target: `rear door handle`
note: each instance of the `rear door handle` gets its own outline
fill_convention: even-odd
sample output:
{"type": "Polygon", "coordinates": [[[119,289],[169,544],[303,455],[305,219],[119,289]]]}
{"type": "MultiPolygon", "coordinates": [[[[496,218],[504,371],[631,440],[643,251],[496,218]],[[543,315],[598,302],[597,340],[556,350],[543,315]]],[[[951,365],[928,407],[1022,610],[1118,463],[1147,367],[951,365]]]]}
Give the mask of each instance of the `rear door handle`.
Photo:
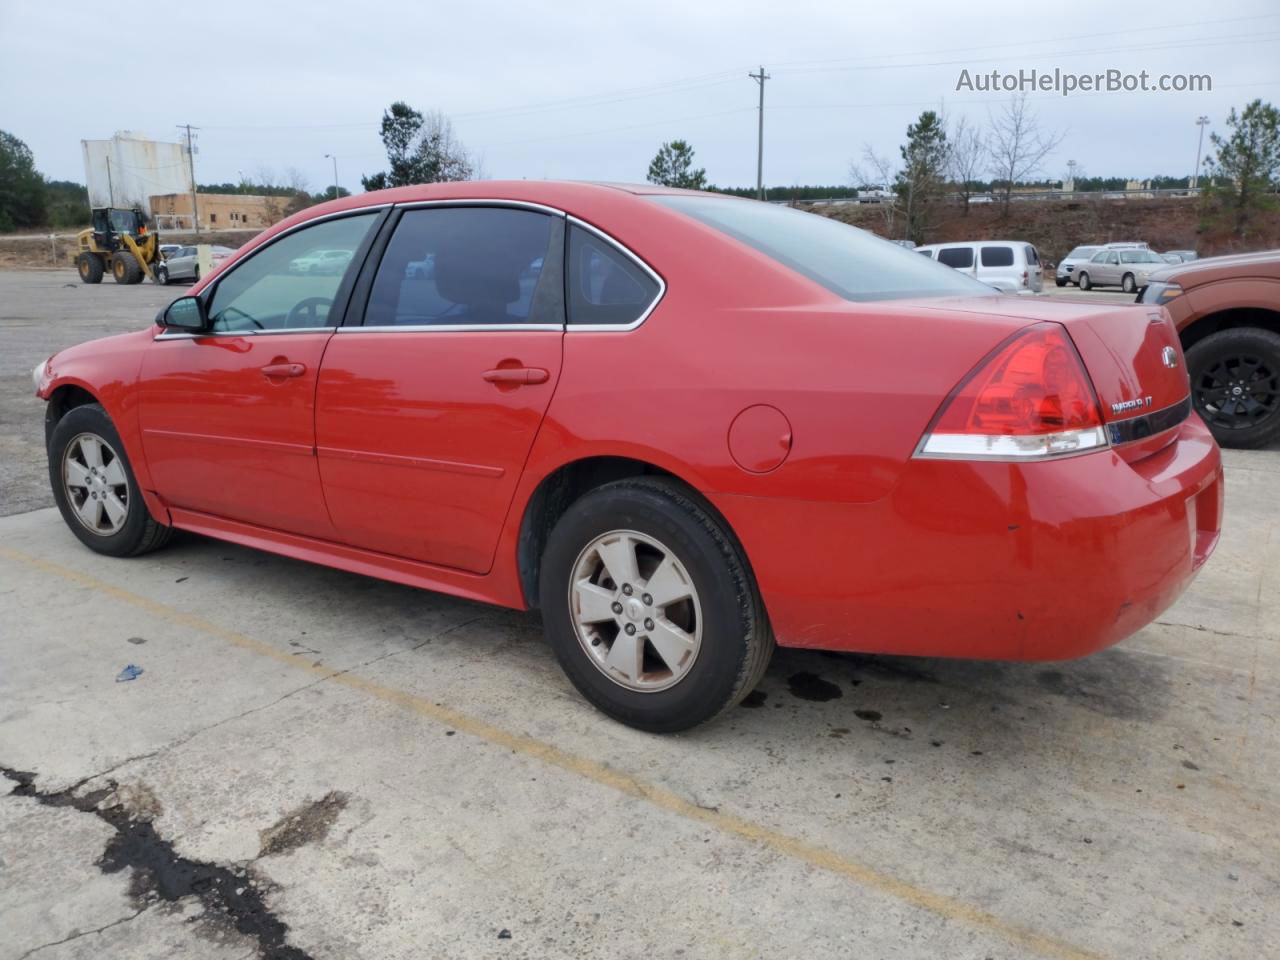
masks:
{"type": "Polygon", "coordinates": [[[549,378],[549,371],[539,368],[513,367],[515,368],[499,368],[486,371],[482,374],[483,379],[489,382],[496,383],[525,384],[537,384],[546,382],[549,378]]]}
{"type": "Polygon", "coordinates": [[[306,368],[303,363],[281,362],[267,364],[261,368],[262,374],[268,378],[285,377],[295,378],[304,375],[306,368]]]}

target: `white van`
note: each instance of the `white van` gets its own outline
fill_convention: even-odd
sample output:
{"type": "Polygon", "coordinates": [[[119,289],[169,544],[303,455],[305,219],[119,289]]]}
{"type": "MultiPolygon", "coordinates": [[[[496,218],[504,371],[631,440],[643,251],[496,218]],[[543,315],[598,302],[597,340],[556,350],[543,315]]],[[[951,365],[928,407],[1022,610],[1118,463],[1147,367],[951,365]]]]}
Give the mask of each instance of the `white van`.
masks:
{"type": "Polygon", "coordinates": [[[918,247],[915,252],[926,255],[1005,292],[1028,294],[1041,292],[1043,284],[1043,271],[1040,256],[1032,244],[1020,241],[994,241],[985,241],[931,244],[918,247]]]}

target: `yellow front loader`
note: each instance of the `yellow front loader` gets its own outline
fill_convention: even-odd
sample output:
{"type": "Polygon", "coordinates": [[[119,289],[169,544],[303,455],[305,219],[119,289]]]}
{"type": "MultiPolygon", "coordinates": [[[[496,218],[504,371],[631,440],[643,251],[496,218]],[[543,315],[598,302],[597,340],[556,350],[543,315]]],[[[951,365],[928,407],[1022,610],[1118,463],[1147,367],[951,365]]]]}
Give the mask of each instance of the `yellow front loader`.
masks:
{"type": "Polygon", "coordinates": [[[153,266],[160,261],[159,234],[148,229],[145,216],[140,209],[96,208],[92,211],[92,227],[80,232],[77,237],[78,250],[74,260],[83,283],[99,283],[108,269],[118,284],[136,284],[146,277],[155,280],[153,266]]]}

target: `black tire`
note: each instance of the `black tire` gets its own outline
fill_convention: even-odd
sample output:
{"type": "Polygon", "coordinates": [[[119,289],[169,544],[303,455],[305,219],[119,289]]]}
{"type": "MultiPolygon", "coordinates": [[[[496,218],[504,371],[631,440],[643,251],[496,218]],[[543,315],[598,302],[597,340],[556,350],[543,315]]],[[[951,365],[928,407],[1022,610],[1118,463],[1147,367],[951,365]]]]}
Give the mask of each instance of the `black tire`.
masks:
{"type": "Polygon", "coordinates": [[[687,489],[675,482],[658,478],[636,478],[617,481],[595,489],[572,504],[551,532],[542,560],[539,593],[545,632],[567,676],[584,697],[601,711],[624,724],[649,732],[666,733],[687,730],[736,706],[761,680],[775,644],[759,594],[738,547],[718,520],[687,489]],[[692,666],[675,685],[656,692],[633,691],[609,678],[590,658],[578,638],[569,601],[570,582],[579,556],[595,538],[617,529],[633,530],[667,544],[688,572],[702,604],[701,643],[692,666]]]}
{"type": "Polygon", "coordinates": [[[1136,282],[1133,274],[1127,273],[1122,277],[1121,287],[1123,292],[1128,293],[1134,293],[1136,289],[1136,282]]]}
{"type": "Polygon", "coordinates": [[[156,522],[151,516],[143,500],[121,439],[104,409],[99,404],[87,404],[70,409],[53,429],[48,446],[49,475],[56,503],[68,527],[88,547],[96,552],[115,557],[132,557],[156,550],[167,544],[172,535],[172,528],[156,522]],[[126,478],[127,496],[127,512],[123,525],[115,533],[94,533],[80,520],[62,478],[63,458],[68,446],[84,433],[104,440],[119,458],[126,478]]]}
{"type": "Polygon", "coordinates": [[[96,284],[101,282],[105,270],[103,260],[100,254],[84,252],[77,256],[77,269],[82,283],[96,284]]]}
{"type": "Polygon", "coordinates": [[[193,268],[192,284],[198,283],[200,279],[200,271],[198,265],[193,268]]]}
{"type": "Polygon", "coordinates": [[[1082,272],[1077,275],[1077,284],[1080,290],[1089,291],[1092,287],[1092,283],[1088,273],[1086,272],[1082,272]]]}
{"type": "Polygon", "coordinates": [[[112,274],[115,281],[120,284],[134,284],[140,282],[144,274],[140,265],[132,254],[124,250],[113,255],[112,262],[112,274]]]}
{"type": "Polygon", "coordinates": [[[156,268],[155,273],[157,283],[164,285],[169,285],[169,277],[167,267],[162,264],[156,268]]]}
{"type": "Polygon", "coordinates": [[[1225,447],[1252,448],[1267,446],[1280,441],[1280,334],[1257,327],[1238,327],[1217,332],[1195,343],[1186,353],[1193,404],[1219,443],[1225,447]],[[1233,392],[1238,388],[1243,392],[1238,395],[1233,392]]]}
{"type": "Polygon", "coordinates": [[[1056,276],[1055,281],[1057,287],[1061,288],[1066,286],[1068,282],[1065,278],[1057,278],[1056,276]]]}

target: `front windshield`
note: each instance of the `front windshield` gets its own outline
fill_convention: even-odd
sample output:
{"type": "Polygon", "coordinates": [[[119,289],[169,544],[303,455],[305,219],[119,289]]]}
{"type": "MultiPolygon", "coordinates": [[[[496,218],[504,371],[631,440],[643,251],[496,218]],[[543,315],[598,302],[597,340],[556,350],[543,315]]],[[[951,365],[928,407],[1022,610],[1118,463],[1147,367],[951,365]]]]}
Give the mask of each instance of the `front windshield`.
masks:
{"type": "Polygon", "coordinates": [[[872,301],[912,297],[985,296],[994,294],[992,288],[935,261],[855,227],[818,215],[780,206],[736,198],[670,194],[650,196],[652,200],[688,216],[747,245],[844,298],[853,301],[872,301]]]}

